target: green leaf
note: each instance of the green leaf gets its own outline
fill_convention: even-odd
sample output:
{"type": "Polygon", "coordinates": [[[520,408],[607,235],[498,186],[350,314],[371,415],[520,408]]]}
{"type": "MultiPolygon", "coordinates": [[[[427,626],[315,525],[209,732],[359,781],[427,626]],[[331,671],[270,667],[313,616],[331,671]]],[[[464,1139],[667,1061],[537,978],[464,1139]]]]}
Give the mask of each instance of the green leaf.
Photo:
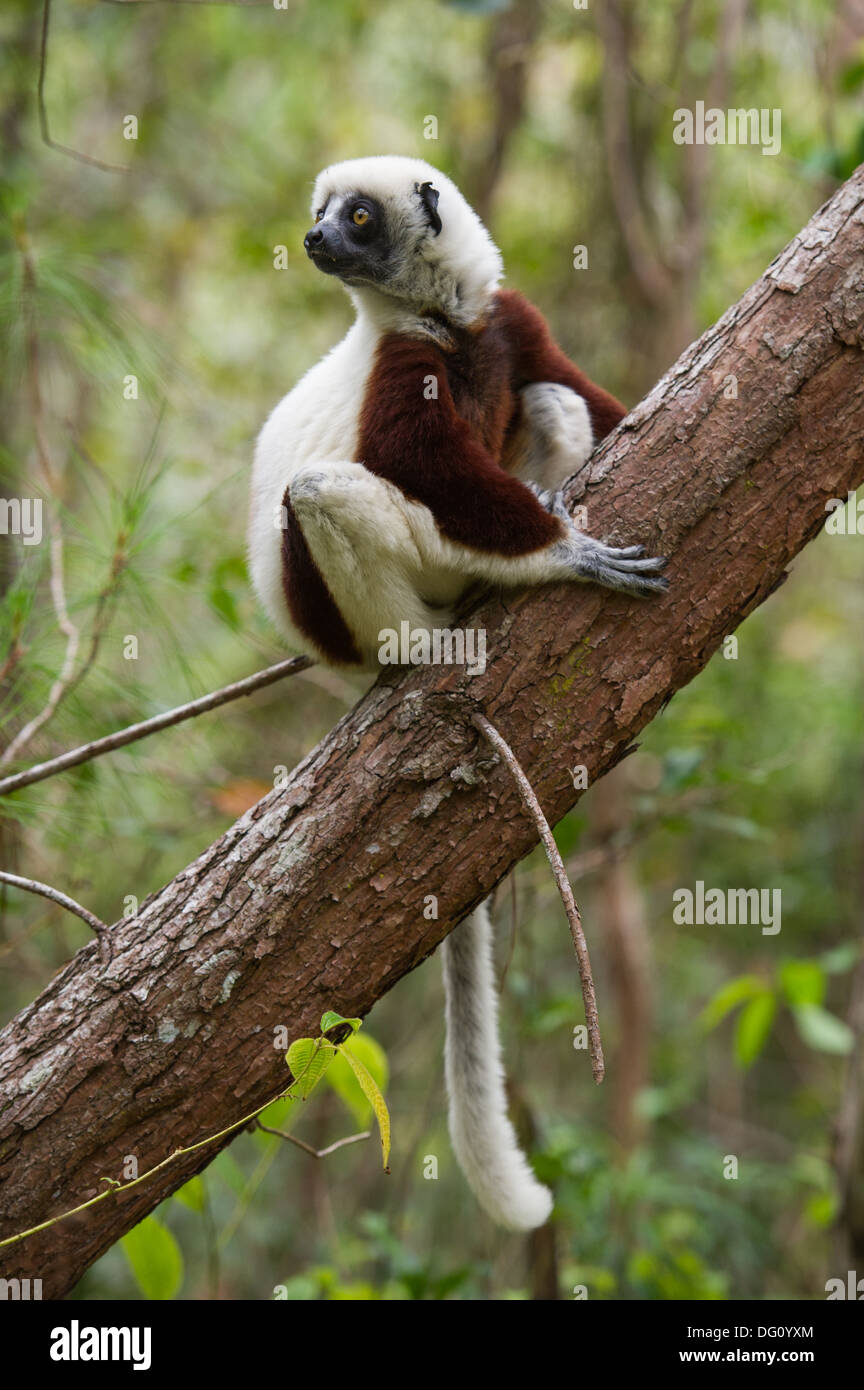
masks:
{"type": "Polygon", "coordinates": [[[837,1200],[831,1192],[822,1192],[811,1195],[807,1200],[804,1210],[806,1220],[812,1225],[823,1229],[828,1227],[836,1220],[837,1210],[837,1200]]]}
{"type": "Polygon", "coordinates": [[[780,969],[780,981],[786,999],[790,1006],[805,1005],[820,1005],[825,997],[826,979],[823,967],[817,961],[789,960],[783,963],[780,969]]]}
{"type": "Polygon", "coordinates": [[[816,1051],[847,1056],[854,1048],[854,1034],[846,1023],[828,1011],[814,1004],[806,1003],[793,1008],[793,1012],[799,1034],[804,1042],[816,1051]]]}
{"type": "Polygon", "coordinates": [[[856,58],[841,72],[838,83],[839,90],[847,94],[854,93],[864,80],[864,58],[856,58]]]}
{"type": "Polygon", "coordinates": [[[338,1046],[359,1029],[362,1025],[362,1020],[358,1018],[345,1018],[336,1012],[328,1011],[321,1018],[321,1033],[326,1035],[328,1040],[338,1046]]]}
{"type": "Polygon", "coordinates": [[[169,1300],[175,1297],[181,1286],[184,1274],[182,1253],[171,1231],[153,1215],[147,1217],[123,1237],[121,1243],[138,1286],[145,1298],[152,1300],[169,1300]]]}
{"type": "Polygon", "coordinates": [[[225,587],[221,585],[215,585],[210,588],[209,595],[209,600],[214,610],[222,616],[230,628],[237,630],[240,624],[240,618],[235,599],[232,593],[225,587]]]}
{"type": "Polygon", "coordinates": [[[206,1191],[201,1177],[196,1175],[174,1193],[174,1197],[190,1209],[197,1212],[203,1212],[206,1208],[206,1191]]]}
{"type": "Polygon", "coordinates": [[[769,1035],[776,1011],[776,998],[770,990],[764,990],[744,1007],[738,1020],[735,1037],[735,1054],[738,1065],[743,1069],[749,1068],[763,1049],[769,1035]]]}
{"type": "Polygon", "coordinates": [[[765,987],[764,981],[755,975],[744,975],[731,980],[718,991],[705,1007],[700,1016],[700,1022],[705,1029],[709,1030],[715,1027],[736,1007],[764,991],[765,987]]]}
{"type": "Polygon", "coordinates": [[[349,1049],[344,1047],[340,1049],[342,1055],[347,1059],[355,1074],[364,1094],[372,1106],[380,1131],[384,1171],[389,1173],[390,1135],[390,1121],[389,1114],[384,1098],[369,1071],[349,1049]]]}
{"type": "MultiPolygon", "coordinates": [[[[372,1114],[371,1103],[366,1097],[349,1062],[341,1050],[327,1073],[327,1082],[339,1096],[351,1113],[358,1127],[362,1128],[368,1124],[372,1114]]],[[[382,1092],[386,1091],[389,1078],[389,1068],[386,1055],[380,1044],[368,1034],[354,1036],[351,1043],[352,1052],[364,1065],[382,1092]]]]}
{"type": "Polygon", "coordinates": [[[298,1096],[305,1100],[324,1075],[336,1054],[336,1048],[327,1041],[320,1039],[305,1038],[294,1041],[290,1046],[286,1055],[286,1060],[294,1079],[290,1089],[292,1099],[298,1096]]]}

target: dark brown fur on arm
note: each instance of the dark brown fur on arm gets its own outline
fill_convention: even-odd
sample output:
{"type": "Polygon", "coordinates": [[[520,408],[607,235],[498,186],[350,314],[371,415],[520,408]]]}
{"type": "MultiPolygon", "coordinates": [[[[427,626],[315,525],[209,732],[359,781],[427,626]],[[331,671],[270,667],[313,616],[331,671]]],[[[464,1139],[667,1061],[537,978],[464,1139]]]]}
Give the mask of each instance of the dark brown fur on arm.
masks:
{"type": "Polygon", "coordinates": [[[571,361],[555,342],[541,313],[519,292],[504,289],[496,295],[495,322],[504,329],[510,348],[514,390],[535,382],[548,382],[568,387],[583,397],[587,403],[596,442],[605,437],[627,413],[625,407],[613,396],[594,383],[571,361]]]}
{"type": "MultiPolygon", "coordinates": [[[[528,554],[564,537],[564,525],[541,506],[532,493],[498,464],[496,455],[480,441],[489,434],[481,421],[468,421],[457,409],[449,379],[450,365],[445,350],[427,341],[391,333],[380,342],[360,418],[360,460],[369,471],[389,481],[430,510],[443,536],[480,551],[512,557],[528,554]],[[427,399],[433,381],[436,398],[427,399]]],[[[502,382],[508,410],[500,411],[500,401],[490,397],[489,406],[502,435],[512,405],[507,380],[502,382]]],[[[460,361],[457,353],[451,367],[457,376],[460,361]]]]}

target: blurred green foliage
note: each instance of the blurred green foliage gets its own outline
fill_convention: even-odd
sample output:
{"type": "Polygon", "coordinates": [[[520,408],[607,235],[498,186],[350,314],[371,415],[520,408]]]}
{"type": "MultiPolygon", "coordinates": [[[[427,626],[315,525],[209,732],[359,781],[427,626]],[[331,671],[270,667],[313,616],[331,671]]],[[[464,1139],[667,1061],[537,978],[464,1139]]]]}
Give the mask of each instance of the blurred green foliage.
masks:
{"type": "MultiPolygon", "coordinates": [[[[256,670],[283,651],[255,606],[246,577],[243,513],[253,437],[270,407],[348,326],[349,301],[307,264],[302,248],[313,176],[328,161],[368,153],[418,153],[453,175],[490,221],[512,284],[538,302],[572,357],[632,405],[687,341],[731,304],[864,155],[864,48],[851,11],[823,0],[753,0],[729,50],[723,105],[782,109],[783,151],[771,159],[753,148],[713,147],[702,184],[671,135],[673,109],[711,96],[728,6],[625,4],[626,68],[602,23],[566,4],[343,0],[248,6],[54,0],[45,92],[53,140],[131,171],[109,174],[41,144],[34,97],[41,13],[31,0],[8,0],[2,11],[0,321],[4,354],[0,494],[46,496],[64,535],[66,590],[87,668],[22,759],[42,758],[256,670]],[[632,263],[603,78],[624,71],[636,182],[651,251],[669,290],[653,299],[632,263]],[[37,425],[57,476],[47,487],[37,425]],[[585,244],[589,269],[573,270],[573,246],[585,244]],[[138,116],[138,140],[123,140],[126,115],[138,116]],[[274,247],[288,247],[287,269],[274,270],[274,247]]],[[[737,660],[722,655],[656,719],[627,765],[629,813],[619,831],[649,952],[653,1019],[626,1143],[612,1121],[622,1097],[627,1011],[608,945],[603,852],[592,863],[595,787],[558,828],[591,942],[611,1070],[598,1092],[571,1040],[582,1013],[567,930],[543,857],[533,854],[518,871],[520,910],[502,1008],[508,1066],[541,1175],[556,1187],[556,1287],[561,1297],[745,1299],[825,1296],[840,1201],[832,1147],[851,1041],[845,1020],[860,944],[862,630],[861,537],[821,536],[796,563],[789,583],[739,628],[737,660]],[[673,925],[672,892],[699,879],[713,886],[782,888],[783,931],[673,925]]],[[[266,1134],[245,1135],[87,1273],[78,1297],[410,1299],[549,1297],[549,1251],[490,1228],[454,1168],[444,1121],[439,974],[431,966],[407,979],[377,1008],[371,1027],[387,1053],[362,1058],[387,1091],[394,1122],[393,1176],[383,1177],[373,1144],[353,1145],[318,1163],[266,1134]]],[[[0,802],[0,864],[56,884],[110,922],[172,877],[320,738],[362,690],[364,681],[314,672],[0,802]]],[[[0,700],[6,738],[44,706],[65,651],[50,598],[47,548],[3,542],[0,666],[15,652],[0,700]]],[[[83,923],[11,890],[2,897],[0,1004],[4,1021],[27,1003],[87,936],[83,923]]],[[[269,1118],[322,1148],[364,1120],[363,1100],[334,1066],[333,1085],[304,1110],[280,1101],[269,1118]]],[[[498,905],[503,937],[511,931],[507,891],[498,905]]]]}

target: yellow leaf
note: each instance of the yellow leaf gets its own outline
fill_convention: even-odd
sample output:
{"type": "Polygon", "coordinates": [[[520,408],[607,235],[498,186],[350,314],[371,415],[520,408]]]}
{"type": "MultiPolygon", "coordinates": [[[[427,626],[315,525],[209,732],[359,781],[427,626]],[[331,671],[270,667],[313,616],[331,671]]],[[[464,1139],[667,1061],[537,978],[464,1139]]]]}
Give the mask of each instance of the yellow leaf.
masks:
{"type": "Polygon", "coordinates": [[[390,1122],[389,1113],[383,1096],[370,1072],[345,1045],[338,1049],[340,1055],[344,1056],[352,1068],[365,1095],[372,1106],[379,1128],[381,1141],[384,1171],[389,1173],[390,1135],[390,1122]]]}

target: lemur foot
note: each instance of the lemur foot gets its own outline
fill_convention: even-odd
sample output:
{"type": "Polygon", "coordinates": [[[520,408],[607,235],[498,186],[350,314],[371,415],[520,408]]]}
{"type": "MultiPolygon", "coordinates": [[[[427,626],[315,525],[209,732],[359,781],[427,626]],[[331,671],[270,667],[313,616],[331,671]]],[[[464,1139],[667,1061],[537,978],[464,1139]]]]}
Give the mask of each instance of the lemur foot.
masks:
{"type": "Polygon", "coordinates": [[[658,573],[667,563],[666,557],[648,557],[642,545],[619,548],[609,546],[572,528],[570,538],[563,543],[566,553],[566,562],[572,578],[593,583],[633,595],[646,596],[666,592],[670,582],[658,573]]]}

